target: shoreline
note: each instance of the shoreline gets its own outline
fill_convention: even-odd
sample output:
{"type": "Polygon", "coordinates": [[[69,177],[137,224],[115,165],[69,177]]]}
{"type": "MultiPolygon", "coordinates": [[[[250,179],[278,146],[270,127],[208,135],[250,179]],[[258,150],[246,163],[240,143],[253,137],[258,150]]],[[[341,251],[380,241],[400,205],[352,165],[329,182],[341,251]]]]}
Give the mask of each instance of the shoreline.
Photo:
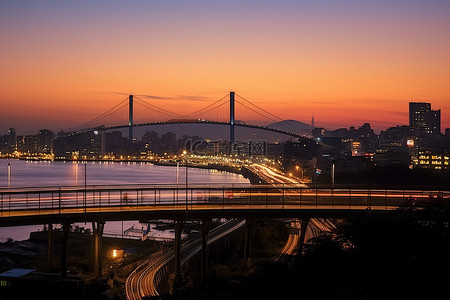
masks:
{"type": "MultiPolygon", "coordinates": [[[[251,184],[266,184],[266,182],[251,171],[245,167],[233,167],[217,164],[199,165],[194,164],[190,164],[187,168],[210,169],[226,172],[238,174],[242,175],[245,178],[249,180],[251,184]]],[[[176,167],[178,165],[174,162],[151,162],[155,165],[176,167]]]]}
{"type": "MultiPolygon", "coordinates": [[[[246,167],[232,167],[224,165],[216,164],[212,164],[204,165],[192,163],[188,165],[188,168],[193,168],[214,170],[232,173],[241,175],[245,178],[249,180],[251,184],[267,184],[267,182],[259,177],[246,167]]],[[[160,161],[136,159],[130,160],[104,160],[100,159],[84,160],[58,159],[50,160],[52,159],[40,159],[18,158],[6,158],[2,157],[1,159],[23,160],[28,161],[51,161],[74,162],[118,162],[144,162],[149,163],[160,166],[176,167],[178,163],[171,161],[165,161],[167,162],[160,161]]]]}

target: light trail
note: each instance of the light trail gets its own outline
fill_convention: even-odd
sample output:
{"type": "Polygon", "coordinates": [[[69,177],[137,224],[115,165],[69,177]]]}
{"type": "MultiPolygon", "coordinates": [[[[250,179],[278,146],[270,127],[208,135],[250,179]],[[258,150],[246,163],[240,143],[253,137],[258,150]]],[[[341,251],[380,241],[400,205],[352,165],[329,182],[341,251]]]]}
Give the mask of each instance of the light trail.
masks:
{"type": "MultiPolygon", "coordinates": [[[[169,269],[168,264],[175,258],[174,249],[170,249],[165,252],[160,252],[154,257],[145,261],[132,272],[127,279],[126,284],[126,295],[128,300],[140,300],[144,297],[153,296],[159,296],[157,288],[162,278],[167,272],[169,269]]],[[[208,234],[207,241],[208,245],[224,237],[234,231],[245,225],[245,221],[234,219],[232,219],[211,230],[208,234]]],[[[196,238],[185,242],[181,245],[181,265],[183,265],[193,256],[201,250],[201,237],[196,238]]]]}
{"type": "MultiPolygon", "coordinates": [[[[306,187],[306,185],[302,184],[295,180],[281,174],[277,173],[265,165],[257,164],[253,164],[253,168],[256,173],[268,182],[295,184],[302,187],[306,187]]],[[[315,218],[311,218],[307,226],[304,239],[307,241],[318,236],[323,232],[329,232],[336,227],[328,220],[319,219],[315,218]]],[[[300,238],[299,234],[299,230],[301,230],[301,222],[297,220],[290,223],[290,230],[288,238],[280,254],[281,255],[292,255],[298,247],[300,238]]],[[[303,195],[306,196],[315,196],[309,193],[303,195]]],[[[281,193],[284,198],[287,193],[281,193]]],[[[287,195],[290,196],[293,194],[288,192],[287,195]]]]}
{"type": "MultiPolygon", "coordinates": [[[[254,164],[250,167],[254,170],[255,170],[257,175],[264,177],[265,177],[270,180],[265,180],[270,183],[276,182],[274,183],[284,183],[295,184],[299,184],[299,182],[291,178],[289,178],[285,176],[275,172],[268,167],[264,165],[260,164],[254,164]]],[[[300,186],[306,187],[306,185],[300,184],[300,186]]]]}

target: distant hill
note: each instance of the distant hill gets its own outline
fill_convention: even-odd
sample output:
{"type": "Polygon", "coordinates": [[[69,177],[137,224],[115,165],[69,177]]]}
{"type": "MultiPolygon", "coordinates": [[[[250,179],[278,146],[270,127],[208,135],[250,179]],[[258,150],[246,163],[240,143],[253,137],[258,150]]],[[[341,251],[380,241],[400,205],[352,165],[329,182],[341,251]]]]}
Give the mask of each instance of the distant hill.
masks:
{"type": "Polygon", "coordinates": [[[288,131],[305,134],[310,134],[312,129],[314,129],[314,127],[308,124],[299,121],[293,120],[284,120],[279,122],[268,125],[270,127],[288,131]]]}

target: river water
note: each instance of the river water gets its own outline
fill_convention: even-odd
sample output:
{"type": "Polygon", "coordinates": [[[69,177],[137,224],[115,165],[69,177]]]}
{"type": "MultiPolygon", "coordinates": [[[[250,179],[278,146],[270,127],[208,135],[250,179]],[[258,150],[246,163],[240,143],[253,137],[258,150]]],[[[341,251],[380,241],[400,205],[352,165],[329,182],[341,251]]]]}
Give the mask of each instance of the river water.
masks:
{"type": "MultiPolygon", "coordinates": [[[[85,185],[85,168],[86,170],[86,185],[142,184],[177,184],[177,167],[159,166],[144,162],[89,162],[85,163],[55,161],[0,160],[0,188],[8,187],[8,163],[10,167],[10,187],[17,187],[70,186],[85,185]]],[[[189,168],[188,173],[189,184],[194,183],[250,183],[242,175],[207,169],[189,168]]],[[[30,225],[32,226],[0,227],[0,242],[4,242],[9,238],[16,240],[27,240],[31,231],[42,230],[43,225],[30,225]]],[[[136,221],[125,221],[123,222],[106,222],[104,233],[122,234],[122,229],[127,229],[134,225],[137,229],[146,226],[136,221]]],[[[184,185],[186,178],[185,167],[179,167],[178,182],[184,185]]],[[[90,224],[76,224],[90,229],[90,224]]]]}

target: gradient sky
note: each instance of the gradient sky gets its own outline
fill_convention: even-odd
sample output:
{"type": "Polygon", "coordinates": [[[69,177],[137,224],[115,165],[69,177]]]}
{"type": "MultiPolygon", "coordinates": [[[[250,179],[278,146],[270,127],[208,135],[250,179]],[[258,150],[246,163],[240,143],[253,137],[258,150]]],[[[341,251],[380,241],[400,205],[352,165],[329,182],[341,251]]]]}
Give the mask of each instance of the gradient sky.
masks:
{"type": "Polygon", "coordinates": [[[2,1],[0,5],[0,134],[5,134],[10,126],[22,133],[32,133],[40,128],[61,129],[73,127],[93,118],[120,102],[129,93],[157,96],[163,98],[151,100],[155,105],[183,114],[202,107],[233,91],[284,119],[294,119],[309,123],[313,114],[317,125],[332,129],[340,127],[359,126],[369,121],[376,130],[408,123],[408,101],[431,101],[433,109],[442,109],[442,128],[450,128],[450,1],[381,0],[375,1],[345,1],[327,0],[305,1],[161,1],[36,1],[2,1]]]}

